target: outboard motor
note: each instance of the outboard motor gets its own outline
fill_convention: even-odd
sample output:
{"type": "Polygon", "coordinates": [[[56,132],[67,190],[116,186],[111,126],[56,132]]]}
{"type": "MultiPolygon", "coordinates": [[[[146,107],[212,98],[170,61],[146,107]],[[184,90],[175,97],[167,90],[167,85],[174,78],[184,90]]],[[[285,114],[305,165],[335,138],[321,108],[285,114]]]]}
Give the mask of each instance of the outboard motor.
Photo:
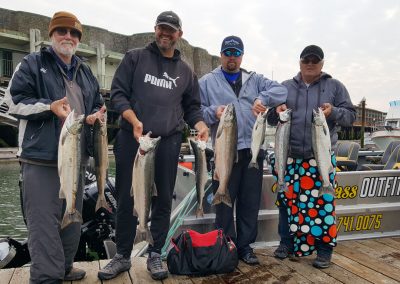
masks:
{"type": "Polygon", "coordinates": [[[96,179],[94,168],[93,159],[90,159],[85,176],[85,180],[86,184],[84,189],[83,202],[83,210],[82,214],[83,218],[83,223],[81,227],[81,236],[78,251],[75,257],[75,261],[89,261],[95,258],[92,253],[96,253],[98,258],[103,259],[108,258],[105,246],[105,242],[110,243],[115,241],[115,217],[117,206],[117,194],[115,188],[115,178],[106,178],[105,197],[110,209],[110,212],[104,208],[99,209],[96,213],[95,209],[98,195],[96,179]],[[91,253],[87,253],[87,248],[89,248],[91,253]]]}
{"type": "Polygon", "coordinates": [[[26,240],[22,242],[17,241],[11,238],[0,239],[0,269],[13,268],[20,267],[31,261],[26,240]]]}

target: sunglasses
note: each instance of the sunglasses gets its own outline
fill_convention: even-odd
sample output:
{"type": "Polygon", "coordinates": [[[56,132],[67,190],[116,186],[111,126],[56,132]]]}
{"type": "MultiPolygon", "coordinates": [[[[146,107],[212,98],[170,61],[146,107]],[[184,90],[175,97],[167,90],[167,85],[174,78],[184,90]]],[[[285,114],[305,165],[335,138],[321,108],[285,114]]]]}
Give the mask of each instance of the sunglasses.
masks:
{"type": "Polygon", "coordinates": [[[62,28],[56,28],[55,31],[56,31],[58,35],[63,36],[64,36],[69,32],[71,37],[78,38],[80,37],[80,32],[74,29],[62,28]]]}
{"type": "Polygon", "coordinates": [[[313,64],[317,64],[322,60],[317,59],[319,58],[313,57],[311,58],[307,58],[301,59],[301,63],[304,64],[309,64],[309,63],[313,64]]]}
{"type": "Polygon", "coordinates": [[[225,50],[224,52],[223,50],[223,54],[227,57],[231,57],[232,56],[236,57],[240,57],[242,54],[243,53],[237,50],[233,51],[229,50],[225,50]]]}

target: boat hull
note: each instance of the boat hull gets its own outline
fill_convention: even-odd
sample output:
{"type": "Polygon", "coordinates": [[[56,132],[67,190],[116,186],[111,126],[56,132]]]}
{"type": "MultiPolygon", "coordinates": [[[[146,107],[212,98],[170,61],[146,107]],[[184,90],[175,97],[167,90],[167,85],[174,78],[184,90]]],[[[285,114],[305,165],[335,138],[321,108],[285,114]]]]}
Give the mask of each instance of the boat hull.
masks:
{"type": "Polygon", "coordinates": [[[386,130],[380,130],[373,132],[371,136],[371,140],[376,144],[376,146],[382,150],[385,150],[389,144],[393,141],[395,141],[400,140],[400,130],[390,130],[392,131],[386,130]]]}

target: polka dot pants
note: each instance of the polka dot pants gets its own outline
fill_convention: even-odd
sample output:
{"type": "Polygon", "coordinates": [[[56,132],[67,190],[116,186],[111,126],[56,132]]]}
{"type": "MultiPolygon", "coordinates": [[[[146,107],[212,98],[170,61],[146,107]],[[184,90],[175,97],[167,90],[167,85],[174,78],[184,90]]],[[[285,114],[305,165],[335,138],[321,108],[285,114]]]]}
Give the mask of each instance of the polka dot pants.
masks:
{"type": "MultiPolygon", "coordinates": [[[[315,159],[295,159],[288,157],[285,179],[288,188],[288,192],[277,192],[277,205],[286,207],[288,214],[288,221],[290,234],[294,236],[294,253],[298,256],[303,256],[310,255],[316,248],[316,240],[328,244],[332,246],[336,246],[337,231],[336,224],[335,199],[332,195],[324,194],[318,198],[319,189],[322,185],[322,180],[319,174],[315,159]]],[[[335,169],[330,175],[330,181],[334,186],[335,175],[335,169]]],[[[332,164],[334,169],[336,166],[336,160],[334,155],[332,155],[332,164]]],[[[273,175],[277,178],[276,172],[274,168],[275,160],[272,160],[273,175]]],[[[275,183],[273,190],[278,187],[275,183]]]]}

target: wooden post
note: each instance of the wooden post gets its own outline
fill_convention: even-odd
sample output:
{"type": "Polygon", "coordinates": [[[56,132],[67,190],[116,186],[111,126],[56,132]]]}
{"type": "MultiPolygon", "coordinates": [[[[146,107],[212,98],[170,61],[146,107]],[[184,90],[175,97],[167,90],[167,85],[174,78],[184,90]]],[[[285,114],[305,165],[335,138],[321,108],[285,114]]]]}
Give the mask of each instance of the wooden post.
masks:
{"type": "Polygon", "coordinates": [[[365,124],[365,105],[366,100],[364,96],[361,101],[362,114],[361,119],[361,134],[360,145],[362,149],[364,146],[364,142],[365,124]]]}

